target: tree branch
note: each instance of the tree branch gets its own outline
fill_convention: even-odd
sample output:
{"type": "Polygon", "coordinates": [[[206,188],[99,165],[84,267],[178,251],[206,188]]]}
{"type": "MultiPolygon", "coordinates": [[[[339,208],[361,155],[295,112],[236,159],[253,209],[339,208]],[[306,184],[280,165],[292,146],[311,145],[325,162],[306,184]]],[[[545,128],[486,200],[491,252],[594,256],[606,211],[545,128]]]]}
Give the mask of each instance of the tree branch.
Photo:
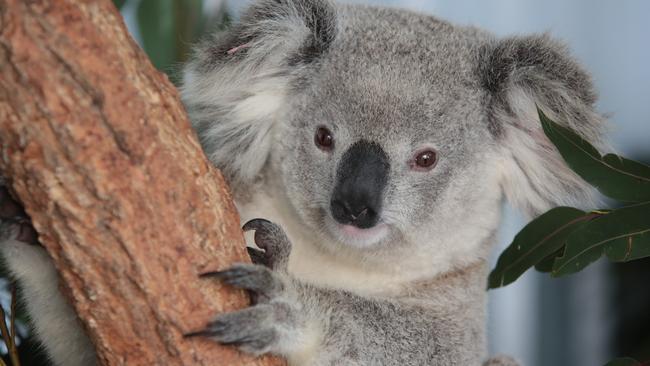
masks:
{"type": "Polygon", "coordinates": [[[247,261],[237,214],[221,174],[210,165],[203,154],[173,86],[153,66],[129,36],[119,13],[109,0],[0,0],[0,170],[24,205],[61,276],[63,286],[92,339],[102,365],[270,365],[279,362],[269,358],[256,360],[202,339],[183,340],[182,334],[202,327],[216,314],[246,305],[245,293],[221,287],[218,283],[197,279],[198,272],[222,268],[235,261],[247,261]]]}

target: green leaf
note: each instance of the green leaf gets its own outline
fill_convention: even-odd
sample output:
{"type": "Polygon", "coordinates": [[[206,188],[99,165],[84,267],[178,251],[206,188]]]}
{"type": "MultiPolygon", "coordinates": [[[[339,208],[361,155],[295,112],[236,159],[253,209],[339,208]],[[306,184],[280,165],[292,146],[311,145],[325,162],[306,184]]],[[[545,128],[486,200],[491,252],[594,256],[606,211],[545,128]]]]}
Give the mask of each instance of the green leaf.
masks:
{"type": "Polygon", "coordinates": [[[557,207],[547,212],[531,222],[518,233],[509,247],[505,249],[499,258],[496,266],[489,276],[488,283],[488,288],[497,288],[513,282],[531,267],[553,255],[564,246],[565,238],[581,224],[596,216],[574,208],[566,207],[557,207]]]}
{"type": "Polygon", "coordinates": [[[113,2],[117,9],[121,9],[126,2],[126,0],[113,0],[113,2]]]}
{"type": "Polygon", "coordinates": [[[579,227],[566,238],[566,244],[563,256],[557,258],[554,264],[552,275],[557,277],[579,271],[591,263],[600,258],[602,254],[606,253],[609,259],[615,261],[627,261],[650,256],[650,201],[621,208],[610,212],[579,227]]]}
{"type": "Polygon", "coordinates": [[[650,167],[641,163],[611,154],[602,157],[598,150],[588,142],[571,130],[559,125],[551,120],[538,108],[539,117],[545,134],[557,148],[569,166],[579,175],[606,196],[625,202],[640,202],[650,200],[650,167]]]}
{"type": "Polygon", "coordinates": [[[631,358],[618,358],[608,362],[605,366],[641,366],[641,363],[631,358]]]}
{"type": "Polygon", "coordinates": [[[540,272],[544,273],[548,273],[552,272],[553,265],[557,257],[560,257],[563,253],[564,246],[552,254],[548,256],[541,261],[536,264],[535,265],[535,269],[540,272]]]}
{"type": "Polygon", "coordinates": [[[177,72],[180,64],[188,59],[191,49],[191,45],[196,42],[206,29],[203,14],[203,0],[141,0],[137,12],[137,16],[144,49],[154,64],[158,69],[167,73],[172,81],[178,81],[177,72]]]}
{"type": "MultiPolygon", "coordinates": [[[[614,262],[625,262],[643,258],[650,257],[650,203],[646,203],[633,208],[637,215],[630,218],[625,223],[628,227],[626,231],[621,233],[619,238],[613,239],[605,244],[604,252],[608,259],[614,262]]],[[[631,211],[629,215],[635,215],[631,211]]],[[[622,232],[626,228],[621,228],[622,232]]]]}
{"type": "Polygon", "coordinates": [[[168,71],[171,65],[173,65],[176,59],[176,47],[177,31],[175,19],[175,9],[174,0],[142,0],[137,10],[137,17],[140,31],[143,43],[143,48],[150,58],[153,64],[161,71],[168,71]]]}

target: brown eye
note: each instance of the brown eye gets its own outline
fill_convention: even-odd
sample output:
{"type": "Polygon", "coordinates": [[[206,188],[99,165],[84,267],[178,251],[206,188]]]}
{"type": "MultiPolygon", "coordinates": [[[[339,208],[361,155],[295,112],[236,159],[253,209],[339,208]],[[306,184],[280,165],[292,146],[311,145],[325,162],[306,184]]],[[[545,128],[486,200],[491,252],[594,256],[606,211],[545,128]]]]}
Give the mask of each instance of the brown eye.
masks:
{"type": "Polygon", "coordinates": [[[412,168],[419,170],[428,170],[432,169],[435,165],[437,161],[437,155],[435,151],[431,149],[426,149],[428,150],[421,151],[417,153],[412,164],[412,168]]]}
{"type": "Polygon", "coordinates": [[[324,127],[319,127],[316,132],[314,140],[316,145],[321,149],[327,151],[331,150],[334,145],[334,139],[332,134],[330,130],[324,127]]]}

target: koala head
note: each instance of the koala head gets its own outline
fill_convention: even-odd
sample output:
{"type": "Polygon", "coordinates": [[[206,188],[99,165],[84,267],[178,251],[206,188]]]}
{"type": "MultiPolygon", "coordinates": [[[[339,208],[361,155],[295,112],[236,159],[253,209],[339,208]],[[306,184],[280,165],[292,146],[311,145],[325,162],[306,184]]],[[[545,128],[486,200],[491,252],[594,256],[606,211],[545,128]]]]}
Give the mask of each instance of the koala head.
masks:
{"type": "MultiPolygon", "coordinates": [[[[225,173],[235,191],[276,176],[299,222],[332,246],[365,250],[430,243],[437,237],[452,237],[464,243],[488,238],[496,228],[500,201],[504,196],[530,216],[559,204],[585,205],[592,191],[570,170],[541,130],[535,106],[597,144],[604,124],[593,108],[595,98],[589,78],[562,46],[545,35],[499,39],[473,28],[455,26],[435,18],[400,10],[334,4],[325,0],[265,0],[254,4],[234,27],[205,41],[186,70],[183,97],[208,157],[225,173]],[[471,231],[475,237],[465,238],[458,233],[471,231]]],[[[456,248],[469,249],[459,242],[456,248]]]]}

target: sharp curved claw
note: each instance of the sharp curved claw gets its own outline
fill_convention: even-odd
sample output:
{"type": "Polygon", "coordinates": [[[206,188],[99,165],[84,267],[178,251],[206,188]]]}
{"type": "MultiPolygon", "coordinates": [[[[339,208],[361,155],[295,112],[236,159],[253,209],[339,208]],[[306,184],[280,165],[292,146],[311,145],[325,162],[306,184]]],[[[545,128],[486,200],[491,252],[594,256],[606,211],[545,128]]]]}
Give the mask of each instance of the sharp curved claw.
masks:
{"type": "Polygon", "coordinates": [[[256,264],[262,264],[270,268],[275,269],[286,270],[288,259],[291,249],[291,244],[282,228],[276,224],[266,219],[254,219],[247,222],[242,229],[246,231],[255,230],[254,241],[259,248],[263,249],[263,251],[248,250],[251,258],[256,264]]]}
{"type": "Polygon", "coordinates": [[[211,331],[208,329],[202,329],[204,330],[195,331],[183,334],[184,339],[185,338],[202,337],[208,337],[211,335],[211,331]]]}
{"type": "Polygon", "coordinates": [[[243,231],[248,231],[264,229],[265,226],[270,225],[274,225],[271,221],[264,219],[260,218],[256,218],[249,221],[244,224],[242,228],[243,231]]]}
{"type": "Polygon", "coordinates": [[[206,272],[199,274],[199,277],[202,278],[210,278],[221,279],[224,277],[224,273],[227,271],[209,271],[211,272],[206,272]]]}
{"type": "Polygon", "coordinates": [[[266,255],[266,252],[262,250],[257,249],[250,247],[246,247],[248,253],[250,258],[251,258],[252,263],[257,264],[259,264],[267,266],[269,265],[269,261],[266,255]]]}

